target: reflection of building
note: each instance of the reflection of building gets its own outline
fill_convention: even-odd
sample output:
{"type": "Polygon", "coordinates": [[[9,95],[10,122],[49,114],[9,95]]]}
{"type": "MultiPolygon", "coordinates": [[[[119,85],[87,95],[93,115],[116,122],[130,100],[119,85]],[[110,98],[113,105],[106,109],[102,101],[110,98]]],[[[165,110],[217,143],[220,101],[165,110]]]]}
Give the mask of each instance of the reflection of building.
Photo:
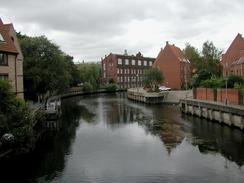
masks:
{"type": "Polygon", "coordinates": [[[13,90],[16,94],[18,96],[23,99],[23,65],[22,67],[23,61],[23,56],[20,47],[18,43],[17,37],[14,29],[13,24],[3,24],[2,20],[0,18],[0,79],[9,80],[12,86],[13,90]]]}
{"type": "Polygon", "coordinates": [[[114,54],[110,54],[103,59],[102,60],[102,83],[105,84],[110,82],[111,81],[117,83],[118,87],[122,89],[125,89],[138,86],[141,86],[142,84],[143,77],[142,77],[145,70],[146,69],[150,68],[155,60],[154,58],[144,57],[140,52],[134,56],[130,56],[125,53],[124,55],[114,54]]]}
{"type": "Polygon", "coordinates": [[[244,64],[244,39],[241,34],[238,34],[233,41],[230,46],[227,50],[225,54],[222,55],[221,63],[223,68],[223,76],[235,75],[240,76],[244,78],[244,72],[243,74],[244,64]]]}
{"type": "Polygon", "coordinates": [[[163,108],[155,109],[154,112],[154,116],[157,116],[157,121],[160,121],[161,129],[158,133],[158,134],[160,138],[164,144],[169,154],[171,153],[172,149],[176,148],[181,143],[184,138],[184,133],[182,127],[176,114],[177,113],[175,108],[173,107],[168,107],[163,110],[161,109],[163,108]],[[160,120],[164,119],[163,120],[163,121],[160,120]]]}
{"type": "Polygon", "coordinates": [[[164,85],[173,89],[183,89],[187,88],[191,79],[192,70],[191,67],[190,61],[184,57],[182,52],[179,48],[174,45],[170,45],[167,41],[165,46],[163,50],[162,48],[161,50],[153,65],[154,68],[159,68],[161,71],[164,77],[164,81],[163,85],[164,85]]]}

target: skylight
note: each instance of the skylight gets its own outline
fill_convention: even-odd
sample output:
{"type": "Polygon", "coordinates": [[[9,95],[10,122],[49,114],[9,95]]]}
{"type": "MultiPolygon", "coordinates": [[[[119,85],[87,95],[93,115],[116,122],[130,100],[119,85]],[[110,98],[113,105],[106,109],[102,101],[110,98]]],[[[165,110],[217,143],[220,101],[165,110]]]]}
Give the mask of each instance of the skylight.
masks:
{"type": "Polygon", "coordinates": [[[5,41],[1,33],[0,34],[0,42],[4,42],[5,41]]]}

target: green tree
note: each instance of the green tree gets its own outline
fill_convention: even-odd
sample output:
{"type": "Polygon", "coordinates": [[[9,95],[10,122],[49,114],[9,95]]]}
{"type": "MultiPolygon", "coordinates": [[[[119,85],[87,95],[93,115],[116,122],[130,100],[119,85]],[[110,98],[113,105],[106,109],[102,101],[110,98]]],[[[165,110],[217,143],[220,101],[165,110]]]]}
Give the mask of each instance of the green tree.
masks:
{"type": "Polygon", "coordinates": [[[160,70],[156,68],[153,68],[146,70],[144,74],[144,83],[146,87],[150,88],[151,91],[156,91],[158,89],[158,85],[160,85],[163,81],[164,79],[162,74],[160,70]]]}
{"type": "Polygon", "coordinates": [[[92,63],[88,63],[90,64],[78,64],[77,66],[81,76],[81,82],[86,83],[84,82],[90,83],[94,91],[95,90],[99,89],[100,80],[101,76],[101,69],[100,64],[92,63]]]}
{"type": "Polygon", "coordinates": [[[36,37],[29,37],[25,35],[18,34],[20,43],[24,57],[24,81],[25,93],[27,94],[27,98],[34,98],[44,96],[50,94],[61,93],[72,85],[76,85],[79,81],[80,76],[78,71],[73,62],[73,57],[69,56],[62,52],[58,46],[50,41],[44,36],[36,37]]]}
{"type": "Polygon", "coordinates": [[[0,132],[0,136],[1,136],[5,133],[10,133],[14,135],[16,140],[16,141],[24,143],[27,139],[27,138],[31,136],[33,132],[32,125],[32,119],[26,105],[24,101],[16,97],[14,93],[13,94],[12,89],[10,85],[7,81],[4,81],[0,80],[0,132]]]}
{"type": "Polygon", "coordinates": [[[206,41],[203,45],[202,51],[202,55],[203,65],[204,69],[208,70],[212,75],[216,76],[220,76],[222,72],[221,73],[220,58],[222,52],[214,46],[213,42],[206,41]]]}
{"type": "Polygon", "coordinates": [[[184,50],[183,48],[183,53],[185,57],[189,60],[190,60],[191,63],[195,71],[196,72],[200,70],[202,70],[202,59],[199,52],[196,48],[192,46],[188,43],[186,43],[184,50]]]}

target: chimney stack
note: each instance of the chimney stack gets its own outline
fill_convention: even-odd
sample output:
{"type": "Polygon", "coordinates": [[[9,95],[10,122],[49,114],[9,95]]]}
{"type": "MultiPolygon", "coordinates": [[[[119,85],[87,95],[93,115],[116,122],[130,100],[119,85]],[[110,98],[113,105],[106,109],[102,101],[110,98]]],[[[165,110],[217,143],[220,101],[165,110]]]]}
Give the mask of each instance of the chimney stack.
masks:
{"type": "Polygon", "coordinates": [[[166,45],[170,44],[168,43],[170,42],[166,41],[166,45]]]}

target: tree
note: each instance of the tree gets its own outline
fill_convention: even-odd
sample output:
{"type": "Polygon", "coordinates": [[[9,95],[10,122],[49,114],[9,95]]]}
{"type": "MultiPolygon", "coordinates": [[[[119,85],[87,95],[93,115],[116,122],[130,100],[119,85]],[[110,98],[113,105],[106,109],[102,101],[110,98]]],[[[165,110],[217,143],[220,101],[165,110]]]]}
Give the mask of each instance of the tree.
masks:
{"type": "Polygon", "coordinates": [[[32,126],[32,122],[30,114],[24,101],[16,97],[12,90],[11,86],[10,86],[9,82],[0,80],[0,132],[0,136],[1,136],[5,133],[9,133],[13,134],[17,142],[24,142],[28,137],[32,135],[33,131],[32,126]]]}
{"type": "Polygon", "coordinates": [[[81,82],[85,83],[86,82],[91,84],[93,90],[97,90],[99,87],[101,75],[101,68],[99,64],[94,63],[91,63],[87,64],[81,64],[77,65],[79,71],[81,76],[81,82]]]}
{"type": "Polygon", "coordinates": [[[20,43],[24,57],[24,67],[23,65],[24,73],[24,84],[26,96],[28,98],[34,99],[42,97],[49,94],[61,93],[72,85],[76,85],[79,81],[80,77],[78,71],[73,62],[73,57],[69,56],[62,52],[58,46],[50,41],[44,36],[36,37],[29,37],[25,35],[18,34],[20,43]]]}
{"type": "Polygon", "coordinates": [[[183,48],[183,53],[186,59],[187,57],[188,61],[189,59],[195,71],[196,72],[202,69],[202,59],[200,55],[200,54],[196,48],[192,46],[188,43],[186,43],[186,45],[184,49],[183,48]]]}
{"type": "Polygon", "coordinates": [[[218,50],[214,45],[213,42],[206,41],[203,45],[202,52],[202,57],[204,69],[208,70],[211,74],[216,76],[220,76],[222,72],[221,71],[220,62],[220,58],[222,51],[218,50]]]}
{"type": "Polygon", "coordinates": [[[158,89],[158,85],[160,85],[162,83],[164,79],[162,74],[160,70],[156,68],[153,68],[146,70],[144,74],[144,83],[146,87],[150,88],[150,90],[155,91],[158,89]]]}

